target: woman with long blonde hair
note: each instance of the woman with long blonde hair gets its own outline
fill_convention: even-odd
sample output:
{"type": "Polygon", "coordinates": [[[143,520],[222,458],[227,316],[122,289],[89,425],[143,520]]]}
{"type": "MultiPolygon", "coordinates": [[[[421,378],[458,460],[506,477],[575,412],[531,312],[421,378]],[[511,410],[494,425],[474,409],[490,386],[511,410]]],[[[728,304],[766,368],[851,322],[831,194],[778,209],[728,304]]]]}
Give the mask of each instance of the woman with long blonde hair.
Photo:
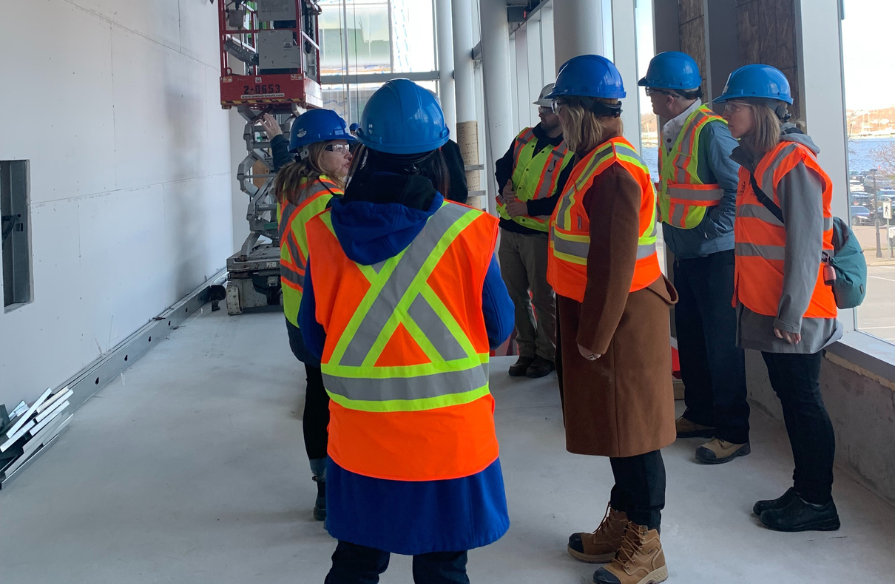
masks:
{"type": "Polygon", "coordinates": [[[832,181],[817,161],[818,147],[789,120],[789,107],[793,102],[788,81],[782,72],[765,64],[744,66],[731,74],[722,95],[714,101],[724,103],[724,114],[732,136],[740,140],[740,146],[734,150],[730,158],[741,165],[735,229],[735,298],[738,321],[737,343],[740,348],[762,351],[771,383],[781,402],[795,462],[793,486],[777,499],[757,502],[752,509],[766,527],[779,531],[836,530],[840,524],[832,493],[835,442],[833,428],[821,396],[819,381],[823,350],[842,336],[834,293],[825,280],[823,256],[833,255],[832,181]]]}
{"type": "Polygon", "coordinates": [[[290,346],[295,356],[305,364],[307,380],[303,425],[305,446],[310,462],[313,479],[317,484],[318,493],[313,512],[314,518],[321,521],[326,518],[325,477],[329,415],[329,399],[324,388],[319,360],[305,347],[299,327],[298,315],[304,288],[304,279],[308,253],[308,244],[305,224],[312,218],[327,208],[332,198],[343,196],[346,176],[352,159],[348,145],[356,140],[347,130],[344,120],[332,110],[309,110],[297,118],[293,124],[291,132],[290,150],[296,159],[278,170],[275,185],[278,204],[278,216],[281,256],[281,284],[284,311],[290,346]]]}
{"type": "Polygon", "coordinates": [[[626,96],[621,76],[612,62],[600,56],[586,55],[573,58],[560,69],[553,92],[549,95],[560,118],[567,146],[575,152],[574,166],[551,219],[547,279],[556,291],[558,312],[557,367],[564,412],[567,451],[578,454],[609,457],[615,481],[605,517],[593,533],[575,533],[569,538],[568,553],[583,562],[610,563],[593,574],[596,584],[653,584],[667,579],[667,567],[659,536],[660,513],[665,501],[665,467],[659,450],[675,441],[669,322],[669,306],[677,300],[677,293],[661,272],[656,249],[656,194],[646,165],[622,134],[621,101],[626,96]]]}

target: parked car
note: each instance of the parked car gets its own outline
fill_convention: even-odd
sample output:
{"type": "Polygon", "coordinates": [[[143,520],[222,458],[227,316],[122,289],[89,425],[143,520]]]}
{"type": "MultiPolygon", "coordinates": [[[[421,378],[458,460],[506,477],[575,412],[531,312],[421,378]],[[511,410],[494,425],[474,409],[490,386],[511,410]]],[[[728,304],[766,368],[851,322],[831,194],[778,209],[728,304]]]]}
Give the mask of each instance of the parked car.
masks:
{"type": "Polygon", "coordinates": [[[851,222],[853,226],[868,225],[872,223],[870,210],[863,206],[857,205],[853,205],[850,209],[851,222]]]}
{"type": "Polygon", "coordinates": [[[875,189],[883,190],[884,189],[893,189],[892,181],[878,174],[871,175],[865,176],[863,183],[865,191],[869,193],[873,193],[875,189]]]}

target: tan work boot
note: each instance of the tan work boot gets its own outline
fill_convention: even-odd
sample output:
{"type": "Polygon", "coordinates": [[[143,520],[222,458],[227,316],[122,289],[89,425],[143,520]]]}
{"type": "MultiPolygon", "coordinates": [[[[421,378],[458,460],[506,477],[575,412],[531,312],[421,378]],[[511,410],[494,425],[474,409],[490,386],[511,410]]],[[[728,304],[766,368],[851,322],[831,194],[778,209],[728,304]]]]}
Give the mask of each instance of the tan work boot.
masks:
{"type": "Polygon", "coordinates": [[[578,560],[590,563],[604,563],[612,561],[621,545],[625,527],[628,522],[626,513],[613,509],[608,504],[606,513],[598,528],[592,533],[575,533],[569,539],[568,550],[571,556],[578,560]]]}
{"type": "Polygon", "coordinates": [[[657,584],[664,581],[668,578],[668,572],[658,530],[650,530],[645,526],[637,525],[632,522],[628,522],[620,549],[611,564],[596,571],[592,580],[597,584],[657,584]]]}
{"type": "Polygon", "coordinates": [[[749,443],[739,444],[732,443],[718,438],[715,438],[696,449],[696,459],[705,464],[722,464],[730,461],[737,457],[744,456],[751,453],[751,448],[749,443]]]}
{"type": "Polygon", "coordinates": [[[713,438],[715,429],[713,427],[705,426],[695,423],[681,416],[676,421],[676,426],[677,438],[691,438],[696,437],[713,438]]]}

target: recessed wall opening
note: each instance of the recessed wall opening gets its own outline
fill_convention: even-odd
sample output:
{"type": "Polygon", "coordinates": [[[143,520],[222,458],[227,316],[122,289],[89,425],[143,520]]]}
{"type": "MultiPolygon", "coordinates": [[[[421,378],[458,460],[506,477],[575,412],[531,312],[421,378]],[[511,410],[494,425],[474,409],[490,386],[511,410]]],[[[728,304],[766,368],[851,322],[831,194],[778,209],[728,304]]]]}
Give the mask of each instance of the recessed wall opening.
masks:
{"type": "Polygon", "coordinates": [[[1,254],[3,300],[5,310],[11,310],[32,301],[32,274],[30,240],[29,160],[19,161],[0,161],[0,227],[0,239],[2,239],[2,256],[1,254]]]}

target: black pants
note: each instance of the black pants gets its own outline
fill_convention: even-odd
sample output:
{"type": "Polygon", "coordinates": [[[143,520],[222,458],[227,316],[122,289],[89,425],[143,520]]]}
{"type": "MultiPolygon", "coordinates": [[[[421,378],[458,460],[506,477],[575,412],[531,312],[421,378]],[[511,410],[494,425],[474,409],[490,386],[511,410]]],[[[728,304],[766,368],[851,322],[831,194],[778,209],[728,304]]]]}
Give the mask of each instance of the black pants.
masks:
{"type": "Polygon", "coordinates": [[[736,313],[731,304],[734,280],[734,250],[715,253],[705,257],[676,261],[674,269],[674,283],[679,295],[679,301],[675,308],[675,319],[682,379],[685,386],[685,418],[695,423],[716,428],[715,437],[738,445],[749,441],[749,407],[747,400],[744,351],[736,347],[736,313]]]}
{"type": "MultiPolygon", "coordinates": [[[[325,584],[375,584],[379,582],[379,577],[388,567],[390,556],[389,552],[353,544],[340,540],[332,557],[333,565],[325,580],[325,584]]],[[[467,551],[459,552],[439,552],[413,556],[413,576],[415,584],[470,584],[466,573],[467,551]]]]}
{"type": "Polygon", "coordinates": [[[819,378],[823,351],[813,354],[790,354],[762,353],[768,370],[771,385],[781,401],[786,429],[790,440],[795,466],[793,478],[795,490],[809,503],[824,504],[831,500],[835,444],[834,431],[820,392],[819,378]]]}
{"type": "Polygon", "coordinates": [[[661,511],[665,505],[666,474],[661,452],[657,450],[638,456],[619,458],[609,458],[615,479],[615,484],[611,492],[610,504],[612,508],[626,513],[629,520],[638,525],[646,525],[650,529],[659,529],[661,521],[661,511]]]}
{"type": "Polygon", "coordinates": [[[303,433],[307,455],[310,460],[327,458],[328,426],[330,420],[329,403],[329,397],[324,388],[321,368],[305,364],[305,368],[307,376],[307,382],[305,402],[303,417],[303,433]]]}
{"type": "Polygon", "coordinates": [[[329,397],[324,388],[320,366],[308,365],[307,361],[313,359],[313,355],[307,350],[302,339],[300,329],[287,321],[287,330],[291,349],[296,358],[304,362],[307,379],[305,402],[303,417],[303,431],[306,450],[309,460],[322,459],[326,458],[327,454],[328,434],[327,430],[330,418],[329,407],[329,397]]]}

